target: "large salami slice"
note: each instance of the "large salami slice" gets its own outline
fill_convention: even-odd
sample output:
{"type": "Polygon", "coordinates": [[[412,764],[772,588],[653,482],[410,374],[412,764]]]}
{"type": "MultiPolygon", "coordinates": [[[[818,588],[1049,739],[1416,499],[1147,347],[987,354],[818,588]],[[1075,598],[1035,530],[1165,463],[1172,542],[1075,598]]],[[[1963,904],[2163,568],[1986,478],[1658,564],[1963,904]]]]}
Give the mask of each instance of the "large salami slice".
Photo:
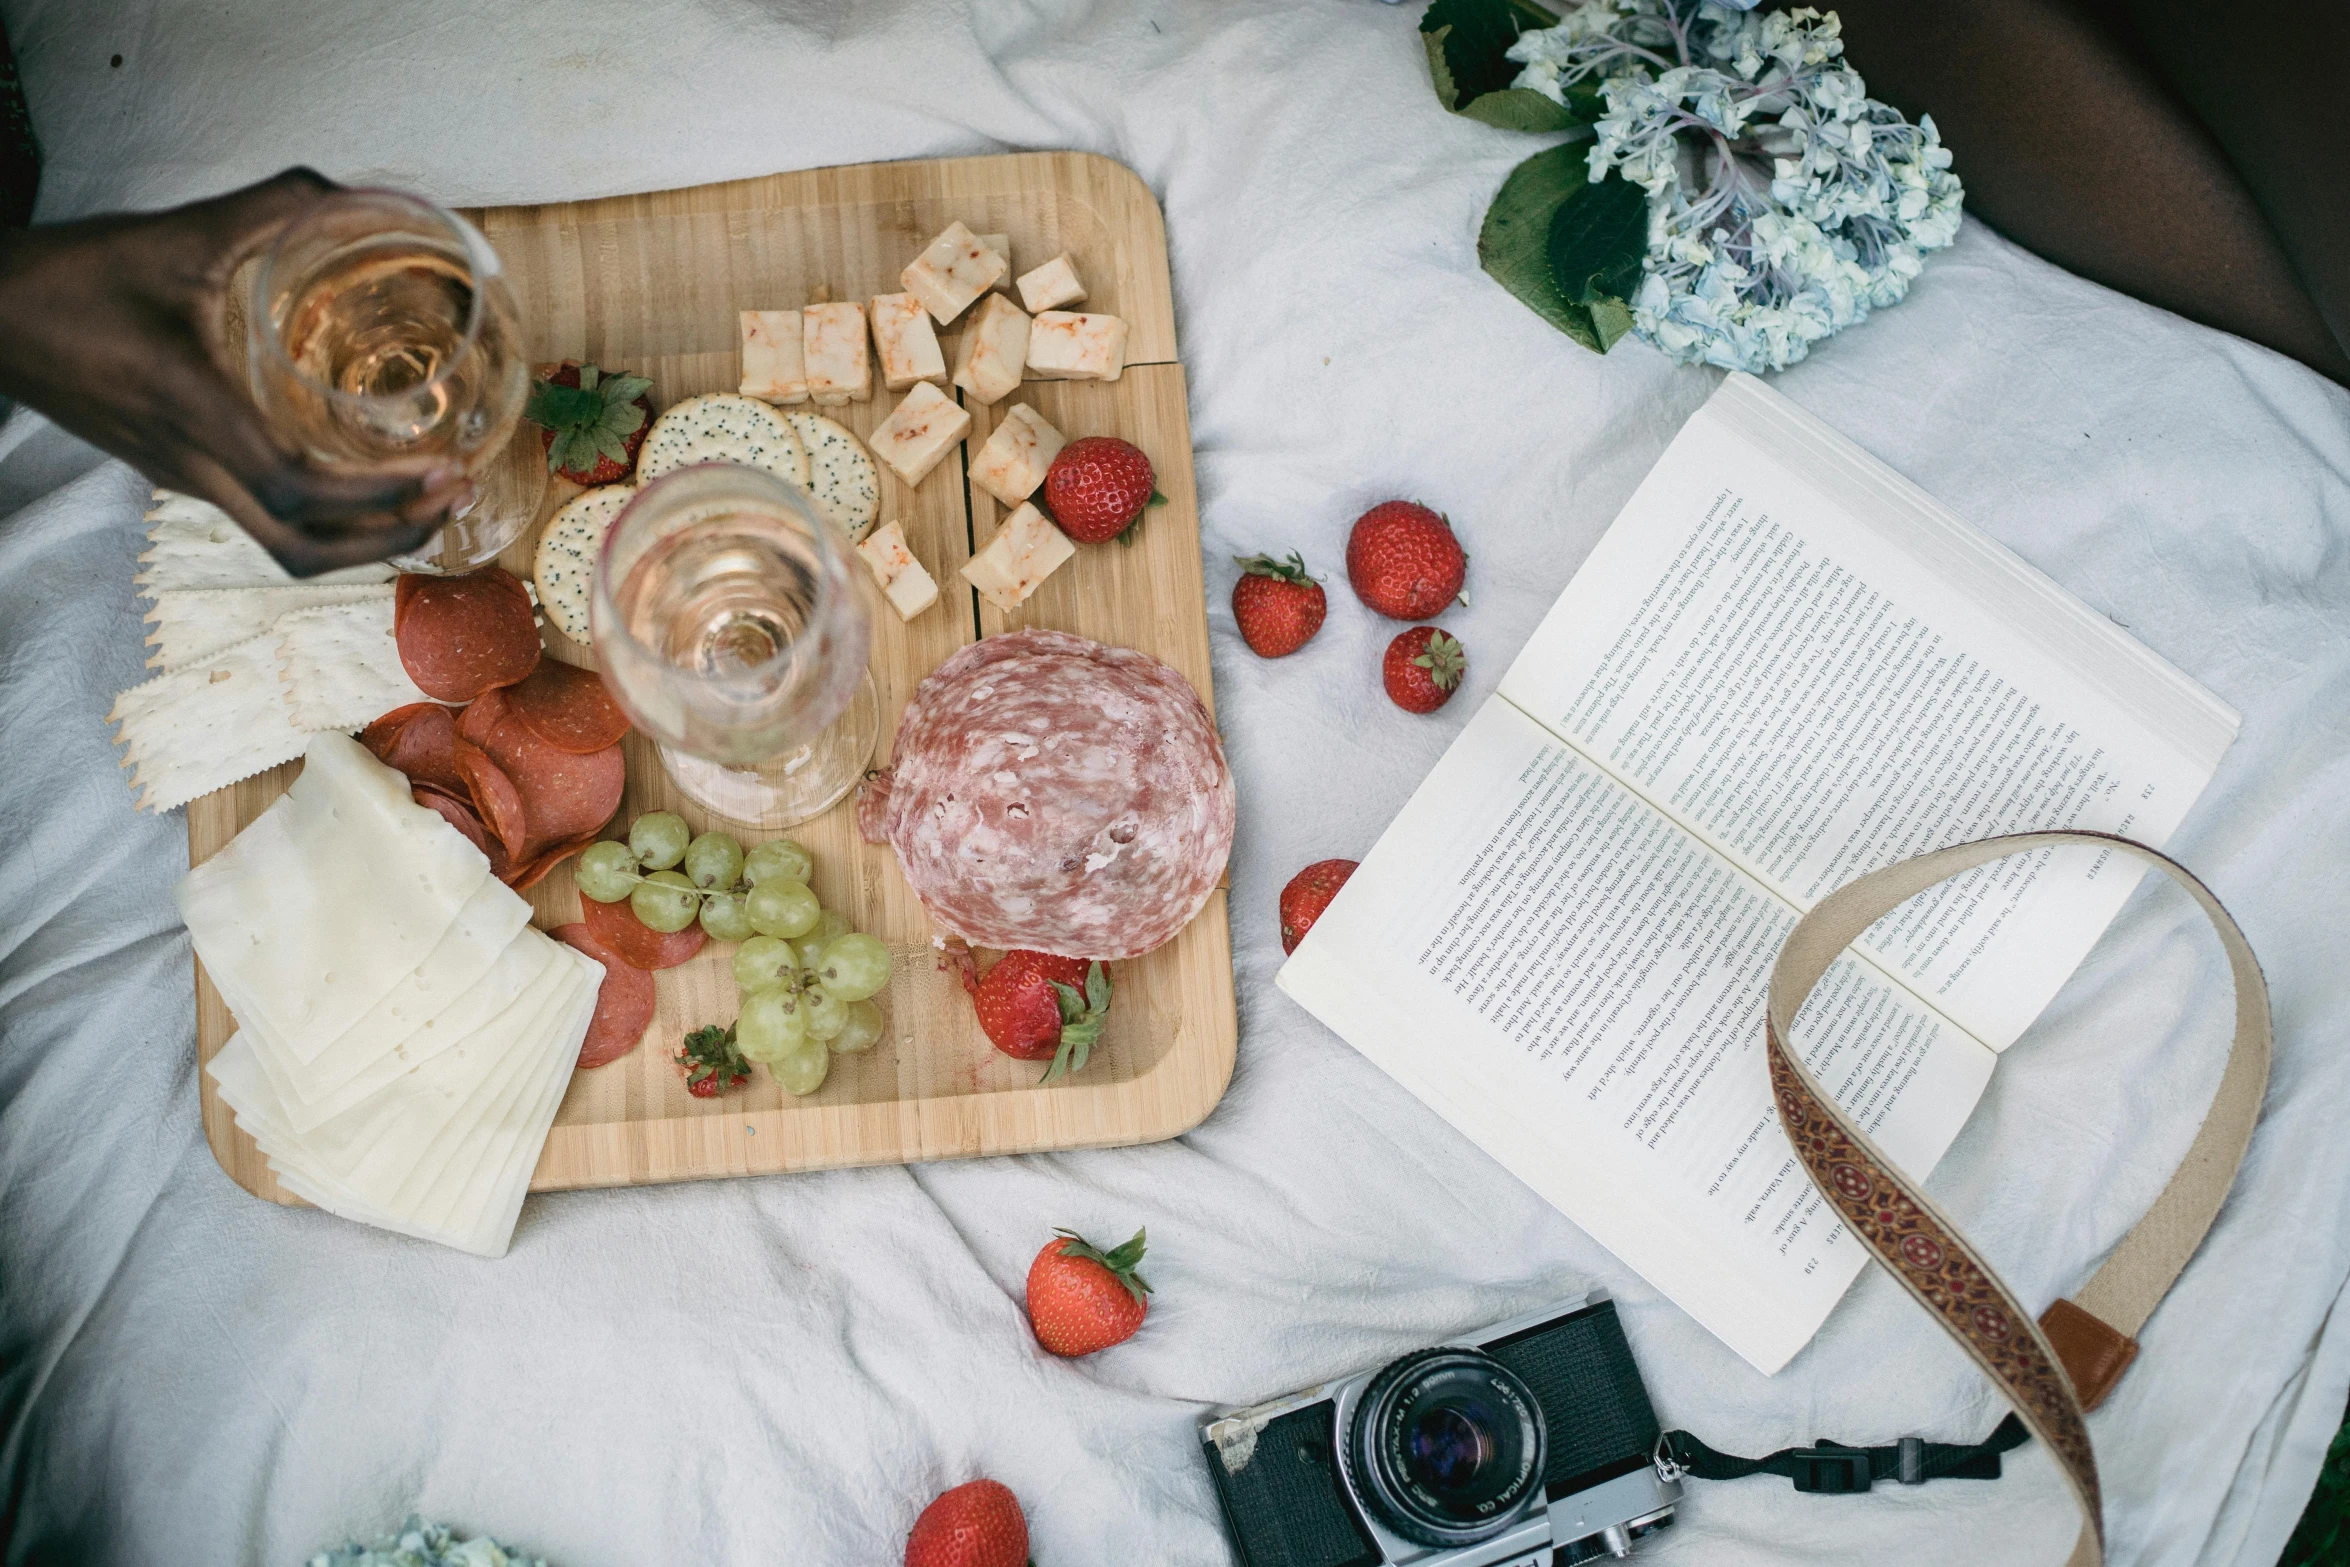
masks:
{"type": "Polygon", "coordinates": [[[900,721],[895,764],[868,783],[857,814],[864,835],[894,847],[905,875],[939,930],[975,945],[1107,960],[1137,956],[1170,940],[1199,912],[1224,870],[1235,823],[1236,797],[1219,738],[1201,700],[1179,673],[1145,654],[1054,631],[1030,630],[985,639],[950,656],[917,688],[900,721]]]}
{"type": "Polygon", "coordinates": [[[459,577],[402,576],[395,590],[395,640],[402,665],[415,684],[429,696],[445,702],[468,702],[489,690],[514,684],[529,675],[540,660],[541,644],[527,593],[516,578],[494,566],[459,577]]]}
{"type": "Polygon", "coordinates": [[[586,925],[576,923],[555,928],[550,934],[603,965],[605,970],[594,1012],[576,1064],[583,1069],[599,1067],[628,1054],[640,1043],[656,1012],[656,989],[651,973],[628,964],[595,937],[586,925]]]}

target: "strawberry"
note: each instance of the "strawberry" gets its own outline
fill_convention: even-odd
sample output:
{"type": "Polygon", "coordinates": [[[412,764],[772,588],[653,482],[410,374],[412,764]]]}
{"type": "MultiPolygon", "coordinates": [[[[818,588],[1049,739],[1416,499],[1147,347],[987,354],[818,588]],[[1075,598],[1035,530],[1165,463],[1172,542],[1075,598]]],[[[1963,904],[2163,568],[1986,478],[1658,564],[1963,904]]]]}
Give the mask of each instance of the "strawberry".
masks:
{"type": "Polygon", "coordinates": [[[1372,508],[1355,522],[1349,538],[1345,562],[1349,579],[1360,600],[1381,615],[1403,620],[1426,620],[1438,614],[1457,598],[1464,604],[1466,557],[1446,518],[1417,502],[1388,501],[1372,508]]]}
{"type": "Polygon", "coordinates": [[[1293,951],[1357,867],[1359,862],[1343,859],[1328,859],[1313,863],[1296,874],[1283,888],[1279,900],[1280,939],[1285,954],[1293,951]]]}
{"type": "Polygon", "coordinates": [[[1112,437],[1086,437],[1069,442],[1052,461],[1043,486],[1046,505],[1061,530],[1076,543],[1098,543],[1122,536],[1150,504],[1164,502],[1155,489],[1155,474],[1149,459],[1131,443],[1112,437]]]}
{"type": "Polygon", "coordinates": [[[1383,678],[1388,695],[1398,706],[1415,713],[1430,713],[1447,703],[1465,673],[1465,652],[1458,641],[1434,627],[1420,626],[1401,633],[1391,642],[1384,657],[1383,678]]]}
{"type": "Polygon", "coordinates": [[[1149,1286],[1135,1271],[1145,1252],[1145,1233],[1140,1230],[1126,1243],[1104,1254],[1070,1230],[1058,1229],[1033,1262],[1027,1279],[1026,1308],[1037,1339],[1049,1352],[1065,1357],[1083,1356],[1128,1340],[1138,1330],[1147,1313],[1149,1286]]]}
{"type": "Polygon", "coordinates": [[[1018,1059],[1053,1061],[1043,1080],[1047,1082],[1083,1068],[1098,1037],[1112,996],[1107,969],[1100,963],[1015,948],[982,975],[972,993],[981,1026],[998,1049],[1018,1059]]]}
{"type": "Polygon", "coordinates": [[[904,1567],[1025,1567],[1029,1560],[1029,1537],[1024,1515],[1014,1494],[999,1482],[982,1478],[951,1489],[934,1499],[917,1518],[907,1541],[904,1567]]]}
{"type": "Polygon", "coordinates": [[[731,1025],[723,1029],[711,1024],[686,1034],[682,1048],[673,1059],[685,1071],[689,1093],[696,1097],[711,1098],[749,1081],[750,1064],[737,1048],[735,1027],[731,1025]]]}
{"type": "Polygon", "coordinates": [[[598,367],[565,362],[549,378],[535,381],[523,417],[542,427],[542,446],[547,451],[549,472],[590,487],[614,482],[630,474],[653,413],[647,377],[599,371],[598,367]]]}
{"type": "Polygon", "coordinates": [[[1293,551],[1284,563],[1264,555],[1235,559],[1244,572],[1234,586],[1232,603],[1235,620],[1246,644],[1261,657],[1277,658],[1295,651],[1313,636],[1324,622],[1327,607],[1326,594],[1318,581],[1307,574],[1301,556],[1293,551]]]}

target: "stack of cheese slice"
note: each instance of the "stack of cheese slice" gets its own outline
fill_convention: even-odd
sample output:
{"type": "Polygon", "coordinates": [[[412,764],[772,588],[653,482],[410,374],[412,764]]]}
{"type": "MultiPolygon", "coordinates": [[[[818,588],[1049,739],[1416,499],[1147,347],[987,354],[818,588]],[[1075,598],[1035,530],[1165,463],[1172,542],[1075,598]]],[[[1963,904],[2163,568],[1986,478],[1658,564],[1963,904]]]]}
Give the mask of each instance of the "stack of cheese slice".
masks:
{"type": "Polygon", "coordinates": [[[333,1213],[483,1255],[505,1253],[525,1190],[594,1012],[602,966],[529,926],[530,905],[490,875],[487,859],[437,813],[413,803],[408,782],[341,733],[312,737],[302,773],[283,797],[181,883],[176,895],[196,949],[240,1028],[208,1066],[221,1094],[287,1189],[333,1213]]]}

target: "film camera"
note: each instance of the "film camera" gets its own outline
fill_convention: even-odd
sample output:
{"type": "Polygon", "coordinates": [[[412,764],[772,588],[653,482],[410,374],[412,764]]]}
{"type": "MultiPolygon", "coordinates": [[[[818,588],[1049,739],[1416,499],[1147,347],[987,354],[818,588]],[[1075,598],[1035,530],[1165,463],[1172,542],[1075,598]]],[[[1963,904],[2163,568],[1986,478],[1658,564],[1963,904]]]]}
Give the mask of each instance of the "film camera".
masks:
{"type": "Polygon", "coordinates": [[[1403,1356],[1375,1369],[1247,1408],[1215,1412],[1202,1420],[1201,1440],[1228,1526],[1246,1567],[1560,1567],[1631,1555],[1635,1542],[1670,1525],[1682,1491],[1675,1467],[1659,1460],[1661,1430],[1611,1300],[1601,1291],[1403,1356]]]}

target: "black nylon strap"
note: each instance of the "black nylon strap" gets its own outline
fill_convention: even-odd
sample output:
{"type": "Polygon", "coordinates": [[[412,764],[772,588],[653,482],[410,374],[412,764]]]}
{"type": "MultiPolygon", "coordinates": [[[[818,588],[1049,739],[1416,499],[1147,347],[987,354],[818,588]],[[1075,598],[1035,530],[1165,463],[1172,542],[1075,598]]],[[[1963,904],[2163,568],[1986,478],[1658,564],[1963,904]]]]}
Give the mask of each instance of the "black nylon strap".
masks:
{"type": "Polygon", "coordinates": [[[2021,1445],[2029,1436],[2020,1418],[2011,1412],[1984,1441],[1968,1445],[1927,1442],[1913,1436],[1886,1447],[1854,1448],[1823,1440],[1808,1448],[1786,1448],[1757,1460],[1720,1453],[1686,1431],[1667,1432],[1661,1440],[1665,1454],[1690,1476],[1710,1480],[1729,1480],[1764,1473],[1791,1478],[1797,1491],[1836,1494],[1865,1492],[1879,1479],[1914,1485],[1933,1479],[1999,1479],[2002,1453],[2021,1445]]]}

